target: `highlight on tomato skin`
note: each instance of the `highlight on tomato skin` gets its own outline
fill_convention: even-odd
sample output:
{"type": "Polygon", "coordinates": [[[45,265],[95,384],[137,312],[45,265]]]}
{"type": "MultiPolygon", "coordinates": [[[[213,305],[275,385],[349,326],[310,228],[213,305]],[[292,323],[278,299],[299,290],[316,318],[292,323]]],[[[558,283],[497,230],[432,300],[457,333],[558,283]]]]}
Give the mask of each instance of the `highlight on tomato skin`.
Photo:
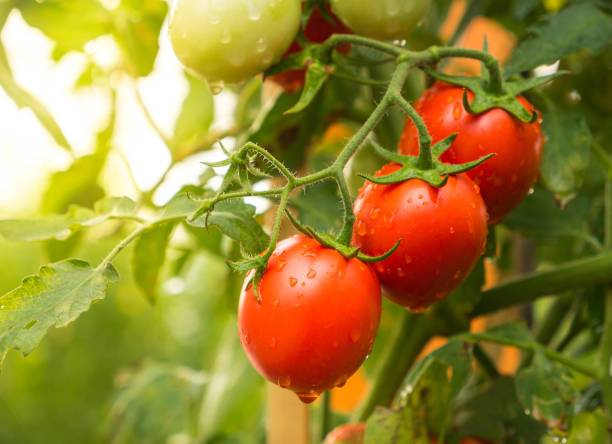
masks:
{"type": "MultiPolygon", "coordinates": [[[[478,115],[468,114],[463,105],[463,94],[464,88],[438,82],[428,90],[415,102],[414,107],[423,119],[432,138],[434,144],[454,133],[459,133],[450,149],[442,155],[441,160],[452,164],[472,161],[491,153],[496,153],[493,157],[466,173],[479,187],[490,217],[489,224],[494,225],[499,224],[527,195],[534,182],[538,179],[543,150],[544,139],[541,128],[541,119],[533,123],[522,122],[502,109],[492,109],[478,115]]],[[[417,155],[419,151],[418,133],[412,121],[408,118],[399,145],[399,150],[402,154],[417,155]]],[[[527,110],[533,111],[534,107],[523,97],[517,98],[527,110]]],[[[468,90],[468,100],[473,99],[473,94],[468,90]]]]}
{"type": "MultiPolygon", "coordinates": [[[[331,23],[323,15],[317,6],[315,6],[304,29],[304,35],[309,42],[316,43],[324,43],[331,35],[341,33],[345,34],[351,32],[331,11],[328,4],[327,9],[329,14],[335,22],[331,23]]],[[[287,71],[268,77],[268,80],[278,84],[288,93],[294,93],[298,91],[303,87],[305,80],[306,70],[304,68],[287,71]]],[[[292,42],[288,50],[283,54],[283,58],[300,51],[303,49],[297,39],[292,42]]],[[[350,45],[342,45],[335,49],[346,56],[350,51],[350,45]]]]}
{"type": "MultiPolygon", "coordinates": [[[[487,233],[487,215],[485,206],[476,185],[464,174],[449,177],[444,187],[436,188],[417,178],[391,185],[381,185],[368,182],[361,188],[354,205],[356,219],[351,242],[365,254],[373,256],[380,255],[392,248],[398,240],[402,240],[396,251],[388,258],[373,265],[386,295],[392,301],[412,311],[422,311],[435,302],[444,298],[462,283],[469,274],[484,250],[487,233]]],[[[384,166],[376,175],[387,175],[399,169],[399,165],[391,163],[384,166]]]]}
{"type": "Polygon", "coordinates": [[[273,383],[293,391],[305,402],[312,402],[324,391],[342,385],[360,366],[371,351],[378,328],[381,311],[380,285],[372,267],[356,258],[346,259],[334,249],[324,247],[315,240],[303,235],[295,235],[278,243],[258,287],[260,302],[256,300],[251,283],[243,289],[239,302],[238,321],[240,340],[249,360],[260,374],[273,383]]]}

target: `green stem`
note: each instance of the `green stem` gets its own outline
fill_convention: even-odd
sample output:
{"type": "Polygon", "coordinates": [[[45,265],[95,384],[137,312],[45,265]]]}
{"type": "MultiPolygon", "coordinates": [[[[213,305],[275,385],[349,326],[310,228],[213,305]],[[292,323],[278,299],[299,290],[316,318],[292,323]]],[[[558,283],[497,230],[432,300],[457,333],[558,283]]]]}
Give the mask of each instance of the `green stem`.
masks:
{"type": "Polygon", "coordinates": [[[389,406],[392,402],[411,366],[426,343],[436,332],[433,321],[423,314],[417,315],[406,312],[402,321],[395,339],[382,360],[374,380],[374,384],[366,400],[359,410],[355,412],[353,419],[356,422],[361,422],[366,420],[374,410],[376,406],[389,406]]]}
{"type": "Polygon", "coordinates": [[[350,245],[355,219],[355,215],[353,209],[353,204],[347,184],[342,171],[339,171],[336,175],[336,181],[338,185],[344,206],[344,218],[343,227],[337,239],[340,244],[345,245],[350,245]]]}
{"type": "Polygon", "coordinates": [[[294,174],[281,162],[272,155],[266,150],[258,145],[252,142],[247,142],[242,149],[242,150],[255,152],[270,162],[287,180],[292,185],[296,183],[296,178],[294,174]]]}
{"type": "Polygon", "coordinates": [[[606,252],[601,254],[565,263],[550,270],[529,273],[517,279],[502,284],[482,292],[482,300],[475,308],[472,315],[477,316],[491,313],[501,309],[531,302],[540,297],[556,294],[572,289],[585,287],[592,284],[612,281],[612,252],[606,252]]]}
{"type": "Polygon", "coordinates": [[[432,47],[434,53],[436,53],[440,58],[453,57],[463,57],[476,59],[481,61],[484,65],[489,73],[489,84],[491,88],[491,92],[501,94],[503,91],[503,79],[500,67],[497,59],[490,54],[485,52],[466,48],[448,47],[432,47]]]}
{"type": "Polygon", "coordinates": [[[474,344],[473,351],[474,357],[478,362],[480,366],[488,377],[492,380],[497,379],[500,375],[494,363],[488,355],[482,348],[479,344],[474,344]]]}
{"type": "Polygon", "coordinates": [[[409,117],[412,121],[417,129],[419,136],[419,153],[418,164],[421,169],[432,169],[434,166],[434,160],[432,156],[431,146],[432,140],[425,123],[421,117],[411,104],[403,98],[400,94],[396,94],[393,98],[394,103],[400,107],[409,117]]]}
{"type": "Polygon", "coordinates": [[[546,357],[578,372],[597,380],[601,381],[602,379],[601,375],[588,366],[579,363],[567,357],[548,348],[540,346],[535,343],[517,341],[492,335],[485,333],[470,333],[463,336],[464,339],[469,342],[479,342],[477,341],[496,343],[496,344],[512,346],[524,350],[534,352],[537,350],[541,351],[546,357]]]}
{"type": "Polygon", "coordinates": [[[608,419],[612,424],[612,289],[608,288],[606,292],[605,308],[604,329],[601,341],[601,371],[603,376],[601,381],[602,385],[602,391],[607,413],[608,419]]]}
{"type": "Polygon", "coordinates": [[[268,248],[266,252],[263,257],[267,260],[272,254],[276,246],[278,239],[281,225],[291,189],[291,186],[286,186],[283,190],[281,195],[275,222],[272,231],[268,248]]]}
{"type": "Polygon", "coordinates": [[[321,417],[320,441],[322,442],[325,438],[331,429],[332,423],[330,403],[330,391],[326,391],[322,396],[321,417]]]}
{"type": "Polygon", "coordinates": [[[535,336],[536,341],[545,345],[549,345],[554,335],[558,330],[566,316],[572,304],[573,296],[572,294],[562,296],[555,300],[548,311],[546,316],[535,336]]]}
{"type": "Polygon", "coordinates": [[[140,227],[131,233],[112,249],[109,253],[98,266],[96,270],[101,270],[111,263],[114,258],[134,240],[139,237],[149,228],[155,224],[153,223],[140,227]]]}
{"type": "Polygon", "coordinates": [[[327,53],[329,54],[333,48],[346,44],[362,46],[372,48],[391,55],[396,56],[396,57],[406,53],[404,49],[395,45],[377,40],[350,34],[334,34],[328,39],[326,41],[323,45],[327,53]]]}

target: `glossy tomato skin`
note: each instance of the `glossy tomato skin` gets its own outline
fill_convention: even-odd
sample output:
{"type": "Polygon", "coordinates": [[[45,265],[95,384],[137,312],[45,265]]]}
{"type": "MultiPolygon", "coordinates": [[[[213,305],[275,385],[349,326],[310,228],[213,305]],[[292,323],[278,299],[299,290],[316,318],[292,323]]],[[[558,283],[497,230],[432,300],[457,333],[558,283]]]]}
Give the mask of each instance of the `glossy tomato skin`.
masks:
{"type": "MultiPolygon", "coordinates": [[[[328,8],[329,15],[334,19],[334,23],[330,23],[322,14],[316,5],[304,29],[304,35],[309,42],[316,43],[322,43],[328,39],[331,35],[339,33],[352,33],[328,8]]],[[[270,80],[282,86],[285,91],[292,93],[299,91],[305,82],[306,69],[291,70],[269,77],[270,80]]],[[[282,57],[285,57],[303,50],[296,38],[282,57]]],[[[338,47],[338,51],[346,55],[350,52],[350,45],[343,45],[338,47]]]]}
{"type": "Polygon", "coordinates": [[[381,310],[380,286],[376,275],[370,266],[355,258],[347,260],[335,250],[322,246],[313,239],[300,234],[281,241],[270,258],[268,267],[259,284],[260,304],[256,299],[251,285],[243,289],[239,302],[238,323],[241,343],[251,363],[268,380],[293,391],[305,402],[311,402],[322,392],[343,384],[360,366],[370,351],[377,332],[381,310]]]}
{"type": "MultiPolygon", "coordinates": [[[[463,88],[441,83],[437,83],[415,102],[415,108],[425,122],[434,144],[455,132],[459,134],[450,149],[443,154],[441,160],[448,163],[463,163],[475,160],[490,153],[496,153],[495,156],[467,173],[479,187],[489,213],[491,225],[496,225],[523,200],[538,177],[543,148],[543,138],[540,122],[526,123],[520,121],[502,109],[496,108],[477,115],[471,115],[464,109],[462,101],[463,88]]],[[[417,156],[419,150],[418,135],[413,123],[408,119],[399,144],[400,153],[417,156]]],[[[530,112],[534,108],[522,96],[518,99],[530,112]]],[[[473,94],[468,91],[468,99],[472,100],[473,94]]]]}
{"type": "Polygon", "coordinates": [[[431,0],[387,0],[383,1],[361,0],[330,0],[332,10],[342,21],[349,28],[357,34],[381,40],[402,39],[407,39],[418,24],[425,16],[431,4],[431,0]]]}
{"type": "Polygon", "coordinates": [[[363,444],[365,439],[366,423],[353,423],[351,424],[345,424],[337,427],[328,434],[323,444],[363,444]]]}
{"type": "Polygon", "coordinates": [[[176,55],[189,71],[206,79],[211,82],[240,82],[260,73],[279,60],[295,38],[298,30],[301,16],[300,0],[251,0],[247,2],[240,0],[175,0],[170,11],[169,26],[169,35],[176,55]]]}
{"type": "MultiPolygon", "coordinates": [[[[368,182],[361,188],[354,207],[356,218],[353,234],[353,245],[359,247],[363,253],[373,256],[380,255],[391,249],[398,240],[403,239],[397,250],[388,258],[373,265],[388,299],[413,311],[421,311],[450,293],[468,276],[484,249],[487,232],[487,212],[477,186],[464,174],[449,177],[445,186],[436,188],[417,178],[391,185],[380,185],[368,182]]],[[[388,175],[399,168],[398,164],[387,164],[376,175],[388,175]]]]}

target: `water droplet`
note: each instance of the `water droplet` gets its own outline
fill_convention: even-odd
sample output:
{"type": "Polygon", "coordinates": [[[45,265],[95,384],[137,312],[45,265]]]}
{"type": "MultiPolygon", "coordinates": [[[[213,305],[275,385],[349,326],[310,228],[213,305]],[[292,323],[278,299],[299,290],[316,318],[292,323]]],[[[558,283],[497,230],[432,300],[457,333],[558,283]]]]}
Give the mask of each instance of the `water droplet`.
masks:
{"type": "Polygon", "coordinates": [[[270,346],[272,349],[276,349],[277,347],[277,339],[274,337],[272,337],[270,341],[270,346]]]}
{"type": "Polygon", "coordinates": [[[281,272],[286,265],[286,262],[284,261],[279,261],[276,267],[277,271],[281,272]]]}
{"type": "Polygon", "coordinates": [[[317,273],[315,269],[310,268],[307,274],[307,277],[310,279],[312,279],[316,277],[317,273]]]}
{"type": "Polygon", "coordinates": [[[301,284],[302,287],[305,287],[306,284],[304,280],[301,284]]]}
{"type": "Polygon", "coordinates": [[[398,267],[396,271],[398,277],[405,277],[406,275],[405,271],[400,267],[398,267]]]}
{"type": "Polygon", "coordinates": [[[423,195],[421,194],[419,194],[418,197],[418,199],[423,199],[423,195]]]}
{"type": "Polygon", "coordinates": [[[424,201],[422,205],[424,206],[422,207],[426,207],[429,206],[429,202],[424,201]]]}
{"type": "Polygon", "coordinates": [[[343,387],[346,383],[348,379],[348,375],[342,375],[335,381],[334,385],[337,387],[343,387]]]}
{"type": "Polygon", "coordinates": [[[406,264],[410,264],[412,261],[413,260],[411,256],[407,255],[405,255],[404,258],[404,260],[406,264]]]}
{"type": "Polygon", "coordinates": [[[455,232],[455,228],[451,226],[449,230],[450,234],[454,234],[455,232]]]}
{"type": "Polygon", "coordinates": [[[299,303],[296,303],[295,307],[298,308],[299,308],[303,305],[302,304],[298,302],[299,303]]]}
{"type": "Polygon", "coordinates": [[[356,343],[358,342],[361,337],[361,332],[358,330],[352,330],[350,333],[350,338],[351,342],[356,343]]]}
{"type": "Polygon", "coordinates": [[[344,279],[346,273],[344,267],[340,267],[338,271],[338,278],[340,279],[344,279]]]}
{"type": "Polygon", "coordinates": [[[258,21],[261,17],[261,10],[257,7],[253,1],[249,1],[247,2],[248,8],[248,16],[249,20],[254,21],[258,21]]]}
{"type": "Polygon", "coordinates": [[[273,306],[276,307],[280,306],[279,305],[279,301],[278,300],[274,300],[273,302],[273,306]]]}
{"type": "Polygon", "coordinates": [[[246,333],[244,335],[244,341],[248,344],[250,344],[252,340],[250,336],[246,333]]]}
{"type": "Polygon", "coordinates": [[[531,187],[528,192],[529,196],[530,195],[534,193],[534,189],[535,188],[531,187]]]}
{"type": "Polygon", "coordinates": [[[208,82],[208,86],[210,91],[213,95],[218,95],[223,90],[224,86],[224,82],[222,81],[216,81],[212,82],[208,82]]]}
{"type": "Polygon", "coordinates": [[[393,215],[384,215],[383,218],[383,222],[385,229],[389,230],[393,227],[394,223],[394,219],[393,215]]]}
{"type": "Polygon", "coordinates": [[[457,120],[461,117],[463,109],[462,110],[462,106],[458,101],[453,107],[453,116],[455,120],[457,120]]]}
{"type": "Polygon", "coordinates": [[[308,249],[302,253],[302,256],[307,257],[316,257],[316,252],[312,249],[308,249]]]}
{"type": "Polygon", "coordinates": [[[458,270],[454,273],[453,278],[455,279],[459,279],[461,275],[461,271],[459,270],[458,270]]]}
{"type": "Polygon", "coordinates": [[[293,277],[290,277],[289,280],[290,286],[293,287],[297,284],[298,281],[297,278],[293,277]]]}
{"type": "Polygon", "coordinates": [[[320,393],[313,391],[312,392],[306,393],[297,393],[297,395],[302,402],[306,404],[309,404],[313,402],[319,397],[320,393]]]}
{"type": "Polygon", "coordinates": [[[298,292],[297,294],[297,298],[300,299],[304,296],[304,293],[302,292],[298,292]]]}
{"type": "Polygon", "coordinates": [[[373,208],[370,212],[370,218],[373,220],[377,219],[377,218],[379,215],[381,210],[379,209],[381,208],[373,208]]]}
{"type": "Polygon", "coordinates": [[[283,377],[279,377],[277,382],[279,386],[283,388],[287,388],[291,386],[291,379],[289,376],[285,376],[283,377]]]}
{"type": "Polygon", "coordinates": [[[476,204],[473,202],[471,202],[470,205],[474,210],[476,208],[476,204]]]}
{"type": "Polygon", "coordinates": [[[231,41],[231,32],[229,28],[225,28],[222,33],[220,40],[221,43],[224,44],[229,44],[231,41]]]}
{"type": "Polygon", "coordinates": [[[259,53],[264,53],[267,48],[267,46],[265,40],[262,38],[261,38],[257,40],[256,45],[256,52],[259,53]]]}
{"type": "Polygon", "coordinates": [[[380,264],[382,263],[377,263],[375,266],[376,270],[379,274],[383,274],[385,270],[384,265],[380,264]]]}
{"type": "Polygon", "coordinates": [[[409,197],[407,200],[407,202],[408,204],[412,204],[413,203],[413,199],[409,197]]]}
{"type": "Polygon", "coordinates": [[[273,60],[274,56],[272,52],[265,52],[261,60],[262,60],[263,65],[270,65],[273,60]]]}
{"type": "Polygon", "coordinates": [[[359,220],[357,224],[357,233],[358,235],[363,237],[364,236],[367,234],[367,228],[365,224],[362,220],[359,220]]]}

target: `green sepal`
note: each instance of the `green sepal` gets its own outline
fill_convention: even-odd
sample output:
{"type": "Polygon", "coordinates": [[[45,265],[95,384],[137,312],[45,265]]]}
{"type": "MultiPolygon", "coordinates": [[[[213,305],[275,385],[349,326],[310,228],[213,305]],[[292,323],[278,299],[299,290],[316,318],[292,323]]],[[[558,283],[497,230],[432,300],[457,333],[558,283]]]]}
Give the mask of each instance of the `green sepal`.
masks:
{"type": "Polygon", "coordinates": [[[330,76],[332,71],[326,66],[318,62],[313,62],[308,68],[306,74],[304,87],[302,89],[301,95],[297,103],[288,110],[283,113],[286,114],[291,114],[299,112],[306,108],[313,100],[319,91],[330,76]]]}
{"type": "Polygon", "coordinates": [[[286,210],[286,215],[297,230],[306,235],[313,238],[323,246],[337,250],[341,255],[347,259],[356,258],[369,263],[382,261],[387,258],[396,251],[403,239],[399,239],[391,249],[379,256],[370,256],[362,254],[358,248],[353,246],[340,244],[333,236],[326,233],[318,233],[310,227],[304,225],[293,216],[290,211],[286,210]]]}
{"type": "Polygon", "coordinates": [[[255,297],[258,303],[261,303],[261,300],[258,289],[259,283],[268,266],[268,262],[265,256],[258,256],[254,258],[249,258],[237,261],[227,261],[228,265],[235,271],[243,273],[254,270],[251,276],[248,277],[245,283],[245,288],[252,284],[255,297]]]}
{"type": "Polygon", "coordinates": [[[566,75],[567,71],[560,71],[550,75],[526,79],[521,78],[504,81],[501,93],[492,92],[488,74],[485,72],[479,77],[457,76],[445,74],[423,66],[424,71],[435,79],[454,85],[463,87],[469,90],[475,95],[470,103],[464,89],[463,100],[463,107],[471,114],[479,114],[494,108],[502,108],[520,120],[526,123],[534,123],[538,117],[536,111],[529,111],[518,101],[517,96],[528,90],[542,85],[562,75],[566,75]]]}
{"type": "Polygon", "coordinates": [[[371,145],[377,153],[387,161],[394,162],[401,165],[401,168],[388,175],[380,176],[374,176],[359,174],[359,176],[370,182],[383,185],[388,185],[403,182],[412,179],[418,178],[437,188],[444,186],[446,184],[449,175],[463,173],[479,165],[494,155],[493,153],[473,161],[461,164],[447,164],[440,161],[439,158],[444,152],[450,148],[457,134],[452,134],[432,147],[433,158],[433,168],[429,169],[422,169],[419,165],[419,157],[399,154],[387,150],[375,142],[370,140],[371,145]]]}

